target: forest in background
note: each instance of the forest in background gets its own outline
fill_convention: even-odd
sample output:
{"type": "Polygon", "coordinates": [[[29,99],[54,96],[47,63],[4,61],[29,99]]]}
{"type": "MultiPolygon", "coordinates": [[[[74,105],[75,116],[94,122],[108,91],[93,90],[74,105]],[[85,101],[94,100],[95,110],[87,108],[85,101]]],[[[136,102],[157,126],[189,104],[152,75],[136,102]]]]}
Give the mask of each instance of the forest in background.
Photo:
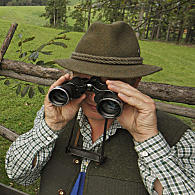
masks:
{"type": "Polygon", "coordinates": [[[40,5],[38,6],[46,5],[47,0],[1,0],[0,2],[0,6],[36,6],[40,5]]]}
{"type": "Polygon", "coordinates": [[[45,12],[41,16],[49,20],[50,27],[65,29],[66,32],[71,31],[85,32],[91,23],[95,21],[102,21],[106,23],[111,23],[117,21],[124,21],[130,24],[136,32],[138,39],[144,39],[166,41],[172,41],[178,43],[182,43],[195,44],[195,4],[194,0],[120,0],[122,1],[114,0],[76,0],[72,1],[68,0],[2,0],[0,5],[45,5],[45,12]],[[74,20],[74,24],[72,25],[67,21],[70,17],[74,20]]]}

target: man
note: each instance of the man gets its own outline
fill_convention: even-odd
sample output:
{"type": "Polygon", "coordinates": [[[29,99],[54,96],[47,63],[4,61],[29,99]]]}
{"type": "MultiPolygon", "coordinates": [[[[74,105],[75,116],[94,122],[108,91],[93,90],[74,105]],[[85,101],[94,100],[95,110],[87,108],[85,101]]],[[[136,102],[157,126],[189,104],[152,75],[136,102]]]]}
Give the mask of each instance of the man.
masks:
{"type": "Polygon", "coordinates": [[[93,98],[97,95],[94,91],[86,90],[80,97],[71,99],[66,105],[58,106],[52,104],[47,95],[43,106],[37,115],[33,129],[18,138],[12,145],[7,153],[6,162],[6,168],[9,177],[23,184],[30,184],[41,175],[40,194],[131,194],[194,194],[194,171],[195,165],[194,158],[195,150],[194,139],[195,135],[187,126],[177,119],[156,110],[154,101],[136,89],[141,77],[162,70],[158,67],[143,64],[137,39],[131,27],[123,21],[110,24],[94,23],[89,29],[78,44],[70,59],[57,60],[58,64],[67,69],[73,71],[73,77],[69,74],[64,75],[51,86],[49,92],[57,86],[76,77],[89,80],[94,76],[100,78],[102,85],[106,85],[108,90],[115,92],[123,103],[122,113],[118,117],[106,119],[97,111],[97,100],[93,98]],[[98,156],[102,150],[105,157],[99,164],[91,158],[92,154],[98,156]],[[71,148],[82,148],[75,158],[71,148]]]}

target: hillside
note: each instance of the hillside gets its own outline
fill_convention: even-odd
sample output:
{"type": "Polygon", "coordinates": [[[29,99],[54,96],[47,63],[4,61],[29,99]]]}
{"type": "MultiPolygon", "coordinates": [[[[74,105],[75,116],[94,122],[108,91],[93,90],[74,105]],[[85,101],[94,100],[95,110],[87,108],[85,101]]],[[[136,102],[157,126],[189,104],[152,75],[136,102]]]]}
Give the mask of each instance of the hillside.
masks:
{"type": "MultiPolygon", "coordinates": [[[[30,48],[35,49],[44,43],[48,41],[57,36],[62,30],[58,30],[50,28],[41,27],[27,24],[21,24],[19,23],[18,27],[11,44],[5,56],[5,58],[14,59],[18,60],[18,55],[16,52],[18,49],[17,42],[20,40],[18,35],[20,34],[25,38],[35,36],[35,39],[24,46],[24,51],[30,48]]],[[[82,35],[82,33],[76,32],[69,32],[71,33],[67,33],[67,37],[71,39],[67,41],[64,42],[69,46],[65,49],[58,46],[54,46],[50,47],[50,46],[46,47],[45,50],[53,51],[53,55],[49,56],[42,56],[43,60],[51,60],[55,58],[58,58],[69,57],[71,53],[74,49],[77,43],[82,35]]],[[[0,19],[0,44],[2,44],[5,37],[10,27],[11,23],[7,21],[0,19]]]]}

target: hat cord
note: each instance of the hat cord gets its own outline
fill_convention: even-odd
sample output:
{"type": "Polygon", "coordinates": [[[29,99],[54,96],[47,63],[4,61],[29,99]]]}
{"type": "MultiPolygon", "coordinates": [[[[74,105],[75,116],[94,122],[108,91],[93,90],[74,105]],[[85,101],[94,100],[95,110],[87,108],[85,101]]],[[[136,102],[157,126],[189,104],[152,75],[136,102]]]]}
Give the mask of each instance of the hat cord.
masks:
{"type": "Polygon", "coordinates": [[[141,57],[112,57],[98,56],[87,54],[75,52],[73,52],[71,56],[72,59],[80,60],[85,61],[97,63],[108,64],[130,65],[131,64],[136,65],[134,64],[138,65],[143,63],[143,58],[141,57]]]}

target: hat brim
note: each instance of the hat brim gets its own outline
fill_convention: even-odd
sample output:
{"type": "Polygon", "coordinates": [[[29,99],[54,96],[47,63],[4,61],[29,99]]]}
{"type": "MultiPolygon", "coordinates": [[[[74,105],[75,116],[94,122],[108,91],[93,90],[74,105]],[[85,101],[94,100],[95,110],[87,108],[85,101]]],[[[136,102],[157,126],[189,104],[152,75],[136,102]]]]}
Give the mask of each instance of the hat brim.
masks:
{"type": "Polygon", "coordinates": [[[133,78],[140,77],[152,74],[161,70],[162,70],[162,68],[157,66],[151,65],[142,64],[138,65],[117,65],[105,64],[88,62],[79,60],[69,59],[60,59],[58,60],[53,60],[60,66],[72,71],[99,77],[118,78],[133,78]]]}

